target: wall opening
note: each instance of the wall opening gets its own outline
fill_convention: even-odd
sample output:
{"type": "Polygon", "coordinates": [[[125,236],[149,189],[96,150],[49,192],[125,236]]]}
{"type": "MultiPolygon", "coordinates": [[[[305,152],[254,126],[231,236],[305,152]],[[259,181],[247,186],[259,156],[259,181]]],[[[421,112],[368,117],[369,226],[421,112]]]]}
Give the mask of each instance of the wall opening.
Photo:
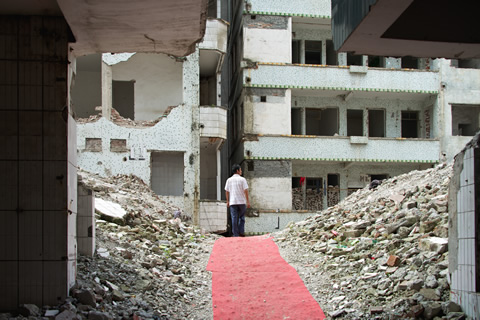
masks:
{"type": "Polygon", "coordinates": [[[207,139],[201,142],[200,157],[200,199],[217,200],[217,159],[216,144],[209,144],[207,139]]]}
{"type": "Polygon", "coordinates": [[[113,152],[128,152],[127,145],[127,140],[125,139],[110,139],[110,151],[113,152]]]}
{"type": "Polygon", "coordinates": [[[377,180],[381,181],[384,180],[388,179],[389,177],[389,175],[387,174],[373,174],[369,175],[370,177],[370,181],[377,180]]]}
{"type": "Polygon", "coordinates": [[[328,187],[327,194],[327,206],[330,207],[335,205],[339,203],[340,201],[340,175],[338,174],[328,174],[327,177],[327,183],[328,187]]]}
{"type": "Polygon", "coordinates": [[[184,153],[180,152],[151,152],[151,186],[153,191],[159,195],[172,196],[183,196],[184,184],[184,153]]]}
{"type": "Polygon", "coordinates": [[[368,110],[368,127],[369,137],[385,137],[385,122],[386,124],[385,115],[385,110],[368,110]]]}
{"type": "Polygon", "coordinates": [[[413,69],[419,69],[419,67],[418,58],[413,57],[409,56],[406,56],[401,58],[401,66],[402,68],[413,69]]]}
{"type": "Polygon", "coordinates": [[[369,67],[373,67],[384,68],[385,66],[384,61],[384,57],[380,56],[368,56],[368,65],[369,67]]]}
{"type": "Polygon", "coordinates": [[[337,55],[336,51],[334,49],[334,45],[332,40],[326,40],[326,64],[329,65],[336,65],[338,64],[337,55]]]}
{"type": "Polygon", "coordinates": [[[85,141],[85,150],[91,152],[101,152],[102,150],[102,139],[100,138],[86,138],[85,141]]]}
{"type": "Polygon", "coordinates": [[[127,118],[134,120],[134,88],[135,82],[134,80],[126,81],[112,80],[112,105],[122,117],[127,118]]]}
{"type": "Polygon", "coordinates": [[[347,135],[350,136],[363,136],[363,110],[356,110],[350,109],[348,110],[347,111],[347,135]]]}
{"type": "Polygon", "coordinates": [[[480,128],[480,106],[468,105],[452,105],[451,109],[452,113],[452,135],[457,136],[474,136],[480,128]]]}
{"type": "Polygon", "coordinates": [[[208,106],[217,105],[217,92],[216,75],[208,77],[201,77],[200,80],[200,105],[204,106],[208,106]]]}
{"type": "Polygon", "coordinates": [[[310,41],[306,40],[305,43],[305,63],[308,64],[322,64],[322,42],[320,41],[310,41]]]}
{"type": "Polygon", "coordinates": [[[314,109],[311,108],[306,110],[305,114],[306,118],[306,135],[329,136],[333,136],[338,133],[338,108],[314,109]]]}
{"type": "Polygon", "coordinates": [[[404,138],[419,138],[418,134],[419,116],[417,111],[402,111],[401,116],[401,136],[404,138]]]}
{"type": "Polygon", "coordinates": [[[348,66],[352,65],[356,65],[361,66],[363,65],[363,56],[361,55],[355,55],[349,52],[347,54],[347,64],[348,66]]]}
{"type": "Polygon", "coordinates": [[[302,121],[302,114],[301,109],[292,109],[291,112],[291,126],[292,134],[295,135],[301,135],[302,133],[301,125],[302,121]]]}
{"type": "Polygon", "coordinates": [[[217,0],[209,0],[208,3],[207,13],[207,17],[211,17],[216,18],[217,16],[217,0]]]}
{"type": "Polygon", "coordinates": [[[461,68],[476,69],[480,69],[480,59],[462,59],[456,60],[452,59],[451,61],[451,65],[454,67],[461,68]]]}
{"type": "Polygon", "coordinates": [[[301,63],[301,56],[300,41],[298,40],[292,40],[292,64],[297,64],[301,63]]]}
{"type": "Polygon", "coordinates": [[[91,55],[84,56],[76,58],[76,71],[74,84],[71,90],[71,97],[76,116],[79,118],[87,118],[93,115],[97,115],[98,113],[95,108],[102,105],[102,87],[101,72],[102,54],[93,54],[91,55]]]}
{"type": "Polygon", "coordinates": [[[294,210],[298,210],[319,211],[323,209],[323,179],[315,177],[292,177],[292,207],[294,210]]]}

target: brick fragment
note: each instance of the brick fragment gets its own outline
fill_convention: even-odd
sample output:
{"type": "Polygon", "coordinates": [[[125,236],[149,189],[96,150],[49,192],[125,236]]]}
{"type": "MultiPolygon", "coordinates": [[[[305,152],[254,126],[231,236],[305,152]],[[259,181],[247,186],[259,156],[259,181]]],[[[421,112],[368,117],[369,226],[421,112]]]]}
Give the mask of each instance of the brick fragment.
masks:
{"type": "Polygon", "coordinates": [[[391,255],[387,261],[387,265],[391,267],[394,267],[400,265],[400,259],[399,257],[395,255],[391,255]]]}

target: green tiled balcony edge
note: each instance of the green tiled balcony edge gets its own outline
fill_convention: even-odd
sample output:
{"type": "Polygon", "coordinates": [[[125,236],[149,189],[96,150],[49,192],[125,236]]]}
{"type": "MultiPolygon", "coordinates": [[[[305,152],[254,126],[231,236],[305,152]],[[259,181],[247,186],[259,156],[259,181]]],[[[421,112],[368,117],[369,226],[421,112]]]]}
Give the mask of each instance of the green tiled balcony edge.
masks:
{"type": "Polygon", "coordinates": [[[311,158],[289,157],[250,157],[246,156],[245,158],[248,160],[302,160],[306,161],[339,162],[368,162],[403,163],[418,163],[435,164],[440,162],[437,160],[402,160],[380,159],[364,159],[342,158],[311,158]]]}
{"type": "Polygon", "coordinates": [[[321,15],[306,14],[292,13],[283,13],[275,12],[255,11],[245,11],[244,9],[243,13],[245,14],[256,15],[267,15],[282,16],[301,17],[316,18],[327,19],[331,19],[331,16],[321,15]]]}
{"type": "Polygon", "coordinates": [[[402,93],[409,93],[432,94],[438,94],[437,90],[430,91],[426,90],[412,90],[390,89],[368,88],[357,88],[335,87],[328,87],[306,86],[284,85],[270,85],[244,84],[244,88],[261,88],[292,89],[318,90],[344,91],[352,91],[375,92],[379,92],[402,93]]]}

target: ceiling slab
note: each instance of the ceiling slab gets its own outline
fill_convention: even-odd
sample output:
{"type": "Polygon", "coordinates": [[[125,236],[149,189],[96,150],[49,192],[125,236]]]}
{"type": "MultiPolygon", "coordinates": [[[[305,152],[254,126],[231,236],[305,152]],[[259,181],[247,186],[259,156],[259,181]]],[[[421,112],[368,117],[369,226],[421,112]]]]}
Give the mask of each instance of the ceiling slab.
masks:
{"type": "Polygon", "coordinates": [[[375,4],[371,5],[368,13],[343,43],[340,47],[339,51],[365,55],[429,57],[434,58],[439,57],[455,59],[480,59],[480,44],[478,38],[478,30],[480,30],[480,20],[475,16],[480,9],[480,2],[469,0],[458,2],[446,0],[377,0],[375,4]]]}
{"type": "Polygon", "coordinates": [[[58,0],[58,4],[73,33],[76,41],[72,46],[77,56],[94,53],[111,52],[115,53],[122,52],[152,52],[165,53],[177,56],[185,56],[195,51],[195,44],[202,39],[205,31],[207,0],[115,0],[92,1],[88,0],[58,0]]]}

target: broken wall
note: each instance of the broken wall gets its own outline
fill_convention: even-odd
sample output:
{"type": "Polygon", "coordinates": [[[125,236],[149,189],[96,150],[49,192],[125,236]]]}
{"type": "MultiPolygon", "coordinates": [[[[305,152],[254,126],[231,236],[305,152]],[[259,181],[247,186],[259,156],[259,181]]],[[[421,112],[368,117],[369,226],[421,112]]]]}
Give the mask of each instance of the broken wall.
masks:
{"type": "Polygon", "coordinates": [[[468,69],[456,68],[451,66],[451,61],[446,59],[436,59],[433,63],[433,68],[439,71],[441,84],[440,96],[434,110],[433,128],[437,136],[441,137],[442,153],[444,153],[447,160],[452,160],[454,156],[462,150],[463,146],[469,142],[472,136],[457,136],[452,134],[454,131],[452,127],[453,122],[452,107],[454,105],[470,106],[475,107],[480,105],[480,75],[480,70],[476,69],[468,69]]]}
{"type": "MultiPolygon", "coordinates": [[[[136,53],[127,60],[119,62],[111,66],[112,70],[112,81],[134,81],[134,110],[135,120],[151,120],[160,117],[169,106],[176,106],[184,102],[182,94],[183,90],[182,81],[183,76],[182,72],[183,62],[164,54],[158,54],[136,53]]],[[[115,104],[111,106],[115,109],[115,104]]]]}
{"type": "Polygon", "coordinates": [[[94,55],[84,56],[76,58],[76,66],[74,84],[71,90],[71,95],[73,103],[73,108],[77,118],[88,118],[89,116],[99,114],[94,108],[102,105],[102,83],[101,64],[102,54],[92,54],[94,55]]]}

